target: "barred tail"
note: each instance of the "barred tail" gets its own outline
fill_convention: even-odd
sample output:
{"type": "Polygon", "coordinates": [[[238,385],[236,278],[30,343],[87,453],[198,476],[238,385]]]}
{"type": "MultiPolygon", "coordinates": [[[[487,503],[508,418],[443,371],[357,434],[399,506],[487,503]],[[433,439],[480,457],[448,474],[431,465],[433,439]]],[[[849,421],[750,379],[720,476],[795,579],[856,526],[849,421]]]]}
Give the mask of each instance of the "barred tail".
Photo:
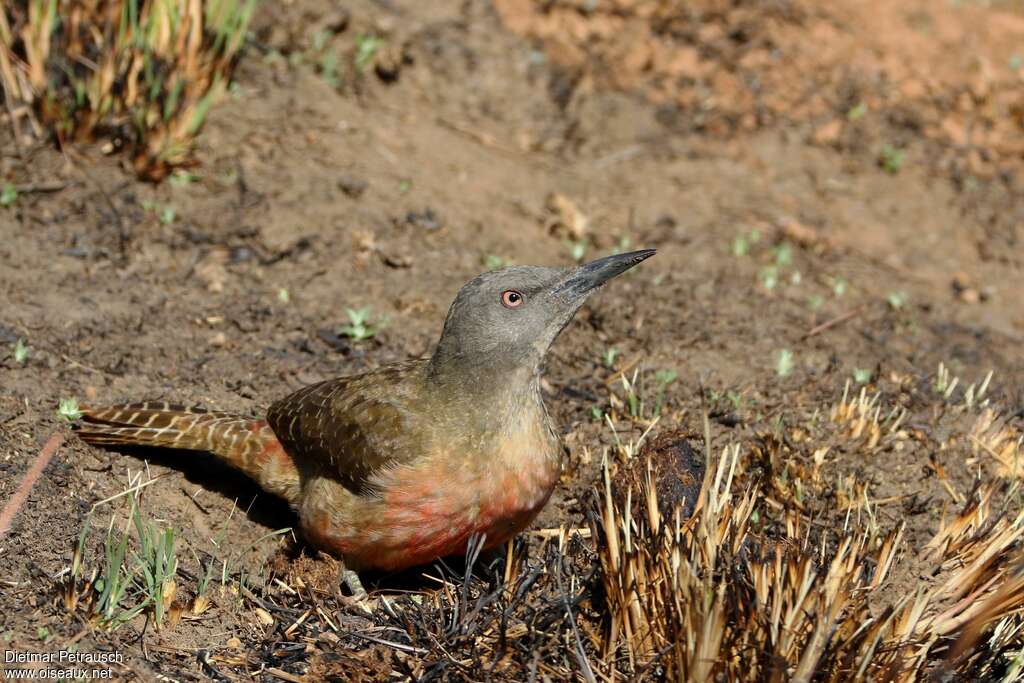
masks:
{"type": "Polygon", "coordinates": [[[294,503],[298,500],[300,485],[298,470],[266,422],[228,413],[208,411],[160,402],[115,405],[101,408],[81,407],[82,421],[74,427],[77,435],[87,443],[100,446],[129,445],[208,451],[250,476],[267,491],[294,503]]]}

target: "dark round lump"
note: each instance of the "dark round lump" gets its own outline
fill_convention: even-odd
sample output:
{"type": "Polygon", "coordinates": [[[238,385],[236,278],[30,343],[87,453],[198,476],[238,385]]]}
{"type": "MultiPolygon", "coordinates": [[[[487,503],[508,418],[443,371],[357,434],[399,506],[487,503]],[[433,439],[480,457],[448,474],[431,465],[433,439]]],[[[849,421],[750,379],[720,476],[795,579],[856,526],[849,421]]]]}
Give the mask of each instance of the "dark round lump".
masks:
{"type": "Polygon", "coordinates": [[[682,520],[688,519],[693,513],[704,477],[706,466],[702,453],[695,445],[701,445],[692,433],[681,430],[671,430],[660,433],[646,442],[639,453],[623,465],[615,479],[615,497],[620,505],[624,504],[627,491],[632,489],[631,514],[636,519],[648,519],[642,496],[648,461],[651,465],[652,480],[655,484],[658,502],[663,519],[670,520],[674,518],[675,508],[681,506],[682,520]]]}

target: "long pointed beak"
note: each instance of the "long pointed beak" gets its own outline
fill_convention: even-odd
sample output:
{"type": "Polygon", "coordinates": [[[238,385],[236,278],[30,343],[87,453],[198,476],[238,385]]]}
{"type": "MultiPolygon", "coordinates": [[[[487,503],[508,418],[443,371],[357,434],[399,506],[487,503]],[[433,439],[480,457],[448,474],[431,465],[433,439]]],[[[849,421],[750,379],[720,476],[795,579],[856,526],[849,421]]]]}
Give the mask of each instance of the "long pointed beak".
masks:
{"type": "Polygon", "coordinates": [[[592,261],[582,265],[569,273],[565,280],[555,287],[555,293],[566,295],[570,298],[583,298],[591,291],[650,257],[656,254],[656,249],[644,249],[637,251],[613,255],[592,261]]]}

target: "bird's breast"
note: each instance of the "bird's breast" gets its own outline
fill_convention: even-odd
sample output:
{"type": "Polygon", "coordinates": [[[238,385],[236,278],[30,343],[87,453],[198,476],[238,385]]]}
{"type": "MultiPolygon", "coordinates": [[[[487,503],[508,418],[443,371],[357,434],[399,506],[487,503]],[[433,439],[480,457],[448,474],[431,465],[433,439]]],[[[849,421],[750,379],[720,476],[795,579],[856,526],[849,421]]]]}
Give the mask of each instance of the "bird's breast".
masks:
{"type": "Polygon", "coordinates": [[[374,510],[366,509],[367,515],[332,545],[357,566],[396,569],[428,563],[439,557],[464,553],[468,540],[475,534],[486,534],[485,547],[497,547],[528,526],[548,501],[560,474],[560,462],[551,440],[509,439],[495,444],[484,452],[439,451],[413,465],[395,468],[380,478],[375,487],[379,493],[374,510]]]}

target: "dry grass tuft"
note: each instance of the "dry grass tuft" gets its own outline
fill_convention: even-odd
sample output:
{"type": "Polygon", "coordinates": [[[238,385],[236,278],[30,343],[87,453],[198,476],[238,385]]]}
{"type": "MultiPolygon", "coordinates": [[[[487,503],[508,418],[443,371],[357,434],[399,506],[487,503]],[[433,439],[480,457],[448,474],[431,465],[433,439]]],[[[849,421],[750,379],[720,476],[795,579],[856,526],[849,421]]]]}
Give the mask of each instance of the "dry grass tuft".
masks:
{"type": "MultiPolygon", "coordinates": [[[[795,505],[785,503],[781,523],[767,525],[761,489],[747,470],[765,456],[755,448],[744,458],[738,445],[732,445],[708,468],[693,519],[664,513],[653,478],[622,494],[606,461],[602,501],[593,523],[608,608],[603,654],[605,670],[672,680],[742,680],[797,681],[916,680],[944,670],[971,678],[1005,676],[1019,654],[1024,598],[1024,572],[1020,559],[1024,515],[994,506],[1007,484],[994,482],[977,486],[957,515],[946,521],[927,545],[916,574],[937,579],[922,581],[915,592],[901,595],[889,585],[897,566],[917,560],[907,550],[902,522],[883,532],[868,503],[863,514],[848,514],[845,526],[820,532],[795,505]],[[631,499],[638,498],[644,514],[636,515],[631,499]]],[[[842,403],[837,417],[850,426],[872,448],[881,436],[877,406],[863,397],[842,403]]]]}
{"type": "Polygon", "coordinates": [[[134,168],[143,179],[160,180],[175,166],[187,163],[194,138],[204,122],[212,101],[223,91],[244,38],[256,0],[89,0],[81,2],[59,2],[55,0],[23,0],[6,3],[0,15],[0,79],[11,117],[19,107],[30,106],[38,118],[33,123],[38,133],[43,126],[61,142],[93,140],[101,136],[112,136],[114,147],[124,145],[131,155],[134,168]]]}

